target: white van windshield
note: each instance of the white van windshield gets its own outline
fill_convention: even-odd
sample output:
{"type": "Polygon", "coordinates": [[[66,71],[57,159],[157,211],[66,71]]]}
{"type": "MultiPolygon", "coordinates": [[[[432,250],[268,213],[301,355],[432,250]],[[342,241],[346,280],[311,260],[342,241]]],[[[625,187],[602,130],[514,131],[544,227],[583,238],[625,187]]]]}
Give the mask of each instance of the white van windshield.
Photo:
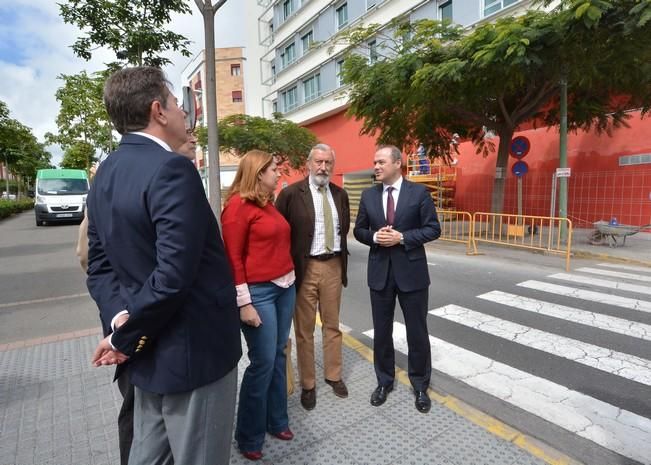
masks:
{"type": "Polygon", "coordinates": [[[73,195],[88,194],[88,185],[87,180],[83,179],[41,179],[38,183],[38,194],[43,195],[73,195]]]}

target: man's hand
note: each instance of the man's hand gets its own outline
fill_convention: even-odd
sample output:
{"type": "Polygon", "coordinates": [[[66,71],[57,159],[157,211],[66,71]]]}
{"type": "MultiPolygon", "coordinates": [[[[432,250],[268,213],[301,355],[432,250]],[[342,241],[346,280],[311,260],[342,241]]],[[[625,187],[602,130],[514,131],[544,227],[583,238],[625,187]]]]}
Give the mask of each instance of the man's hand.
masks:
{"type": "Polygon", "coordinates": [[[401,233],[390,226],[386,226],[377,231],[376,237],[377,244],[383,247],[391,247],[400,243],[401,233]]]}
{"type": "Polygon", "coordinates": [[[95,350],[91,361],[94,366],[98,367],[100,366],[115,365],[123,363],[128,360],[129,357],[122,353],[112,348],[109,340],[111,336],[107,336],[106,338],[102,339],[95,350]]]}
{"type": "Polygon", "coordinates": [[[240,318],[242,322],[250,326],[256,327],[261,326],[262,322],[257,311],[252,304],[248,304],[240,308],[240,318]]]}

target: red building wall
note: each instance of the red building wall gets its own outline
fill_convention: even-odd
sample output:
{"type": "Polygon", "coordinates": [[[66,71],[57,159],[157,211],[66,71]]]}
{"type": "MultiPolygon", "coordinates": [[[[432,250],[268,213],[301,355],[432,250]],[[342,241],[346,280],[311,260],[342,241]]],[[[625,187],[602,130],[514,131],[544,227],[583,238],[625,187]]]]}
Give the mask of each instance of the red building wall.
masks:
{"type": "MultiPolygon", "coordinates": [[[[578,227],[586,226],[597,220],[616,217],[620,223],[640,225],[651,223],[651,164],[619,167],[619,156],[651,153],[651,118],[641,119],[636,112],[628,122],[630,127],[614,130],[611,137],[590,132],[582,132],[568,135],[568,164],[572,170],[568,191],[568,215],[578,227]]],[[[546,216],[550,213],[551,201],[552,175],[558,165],[559,136],[557,128],[542,128],[523,131],[517,134],[526,136],[531,141],[531,152],[522,160],[528,163],[529,171],[523,178],[523,214],[546,216]]],[[[341,186],[343,174],[372,168],[372,161],[376,143],[374,138],[359,135],[360,123],[347,117],[341,112],[307,126],[321,142],[331,145],[337,153],[334,181],[341,186]]],[[[493,154],[485,158],[474,153],[474,147],[469,143],[461,143],[457,166],[458,171],[455,201],[455,209],[470,211],[489,211],[496,158],[493,154]]],[[[511,157],[508,163],[504,212],[517,212],[517,179],[511,172],[511,167],[517,160],[511,157]]],[[[288,179],[290,183],[303,175],[295,175],[288,179]]],[[[496,148],[500,139],[494,138],[496,148]]]]}

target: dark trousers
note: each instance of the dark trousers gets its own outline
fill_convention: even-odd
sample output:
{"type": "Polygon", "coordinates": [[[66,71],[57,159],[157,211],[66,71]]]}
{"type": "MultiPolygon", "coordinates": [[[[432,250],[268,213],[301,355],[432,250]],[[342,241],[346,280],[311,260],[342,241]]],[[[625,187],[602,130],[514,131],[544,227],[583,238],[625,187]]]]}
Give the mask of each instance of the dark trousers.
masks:
{"type": "Polygon", "coordinates": [[[418,391],[425,391],[429,386],[431,374],[431,352],[427,325],[428,297],[428,288],[410,292],[403,292],[399,290],[396,284],[391,266],[390,265],[386,286],[380,291],[371,289],[370,294],[374,332],[374,364],[378,385],[385,386],[393,384],[395,376],[395,356],[393,340],[393,326],[396,298],[397,297],[403,312],[406,327],[408,350],[408,375],[413,388],[418,391]]]}
{"type": "Polygon", "coordinates": [[[120,465],[128,465],[128,461],[133,437],[133,424],[134,402],[134,387],[129,381],[128,374],[124,373],[117,379],[118,387],[123,398],[123,402],[118,417],[118,431],[119,439],[120,461],[120,465]]]}

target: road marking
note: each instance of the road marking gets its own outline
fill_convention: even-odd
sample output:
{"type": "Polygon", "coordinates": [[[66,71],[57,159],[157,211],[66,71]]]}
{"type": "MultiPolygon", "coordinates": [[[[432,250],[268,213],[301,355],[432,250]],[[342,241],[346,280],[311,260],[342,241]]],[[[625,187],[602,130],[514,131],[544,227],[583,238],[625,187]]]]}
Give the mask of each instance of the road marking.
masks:
{"type": "Polygon", "coordinates": [[[0,304],[0,308],[4,308],[11,307],[34,304],[40,303],[44,303],[58,301],[73,299],[83,297],[87,297],[90,295],[87,293],[82,293],[80,294],[75,294],[55,297],[22,301],[8,303],[4,303],[0,304]]]}
{"type": "Polygon", "coordinates": [[[591,291],[564,286],[547,283],[534,280],[529,280],[516,285],[522,287],[574,298],[602,303],[608,305],[612,305],[631,309],[646,312],[651,312],[651,302],[642,300],[616,296],[614,295],[591,291]]]}
{"type": "Polygon", "coordinates": [[[587,267],[583,267],[574,270],[588,273],[623,279],[636,280],[646,282],[651,282],[651,276],[647,276],[638,274],[607,270],[603,270],[595,268],[587,267]]]}
{"type": "Polygon", "coordinates": [[[522,296],[499,291],[493,291],[477,296],[478,298],[527,311],[541,314],[617,333],[646,340],[651,340],[651,325],[631,321],[621,318],[602,314],[522,296]]]}
{"type": "Polygon", "coordinates": [[[627,265],[611,263],[601,263],[597,266],[620,269],[631,271],[646,273],[651,273],[651,268],[647,267],[639,266],[627,265]]]}
{"type": "Polygon", "coordinates": [[[435,263],[428,262],[428,266],[437,266],[437,264],[435,263]]]}
{"type": "MultiPolygon", "coordinates": [[[[651,463],[651,449],[648,445],[648,439],[651,435],[651,420],[542,378],[514,368],[434,337],[429,336],[432,349],[432,367],[469,385],[499,398],[507,402],[618,453],[643,463],[651,463]]],[[[406,330],[403,324],[394,321],[393,336],[395,349],[403,353],[407,354],[406,330]]],[[[363,333],[373,339],[373,329],[363,333]]]]}
{"type": "Polygon", "coordinates": [[[573,282],[614,289],[643,294],[651,295],[651,287],[642,285],[631,284],[623,282],[607,280],[577,275],[562,273],[557,273],[547,277],[557,279],[573,282]]]}
{"type": "Polygon", "coordinates": [[[463,307],[452,304],[428,311],[430,314],[500,338],[505,339],[615,375],[651,386],[651,361],[642,358],[533,328],[485,314],[463,307]]]}

